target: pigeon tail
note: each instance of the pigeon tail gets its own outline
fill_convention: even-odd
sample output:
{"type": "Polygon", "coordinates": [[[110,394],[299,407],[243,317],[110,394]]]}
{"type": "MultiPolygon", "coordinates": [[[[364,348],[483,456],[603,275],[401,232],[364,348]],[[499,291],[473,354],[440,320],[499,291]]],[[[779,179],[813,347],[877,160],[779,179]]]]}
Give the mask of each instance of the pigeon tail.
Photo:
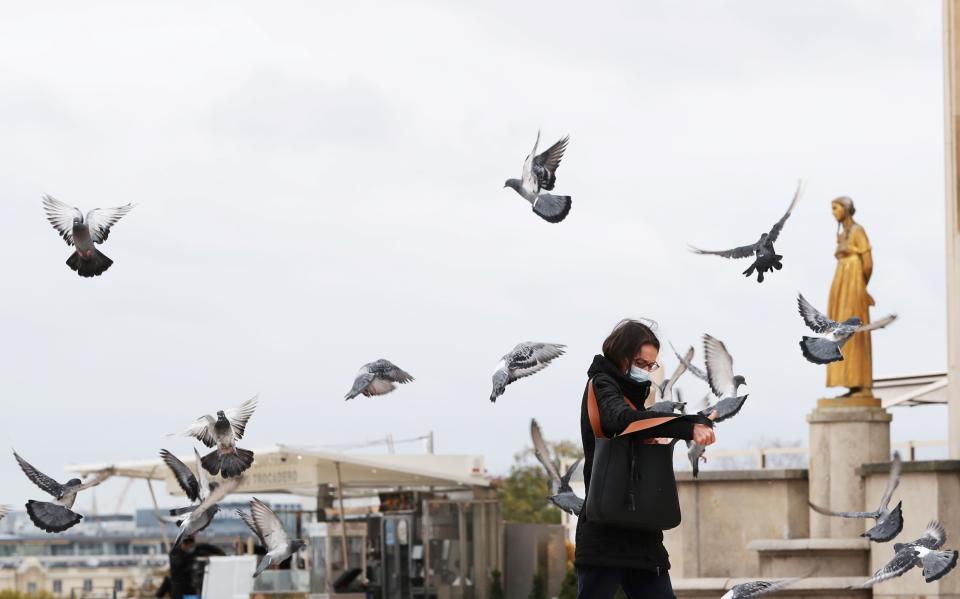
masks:
{"type": "Polygon", "coordinates": [[[234,453],[223,454],[220,456],[219,465],[220,471],[223,478],[234,478],[239,476],[253,464],[254,460],[254,452],[236,447],[234,453]]]}
{"type": "Polygon", "coordinates": [[[63,506],[53,503],[28,500],[26,510],[33,524],[45,532],[54,533],[62,532],[82,521],[82,516],[63,506]]]}
{"type": "Polygon", "coordinates": [[[932,551],[928,553],[921,558],[921,562],[923,567],[923,574],[925,581],[929,583],[938,580],[954,569],[958,561],[958,551],[953,550],[947,551],[932,551]]]}
{"type": "Polygon", "coordinates": [[[75,252],[67,259],[66,264],[81,276],[87,278],[101,275],[104,272],[113,264],[112,260],[94,247],[91,255],[87,257],[81,257],[78,252],[75,252]]]}
{"type": "Polygon", "coordinates": [[[564,220],[570,211],[572,204],[572,200],[570,196],[561,196],[545,193],[541,193],[533,203],[533,211],[539,216],[548,222],[553,223],[558,223],[564,220]]]}
{"type": "Polygon", "coordinates": [[[801,350],[805,358],[812,363],[823,365],[843,360],[843,356],[836,343],[827,339],[803,336],[800,345],[801,350]]]}
{"type": "Polygon", "coordinates": [[[201,465],[206,471],[213,475],[219,475],[221,463],[219,449],[215,449],[201,458],[201,465]]]}

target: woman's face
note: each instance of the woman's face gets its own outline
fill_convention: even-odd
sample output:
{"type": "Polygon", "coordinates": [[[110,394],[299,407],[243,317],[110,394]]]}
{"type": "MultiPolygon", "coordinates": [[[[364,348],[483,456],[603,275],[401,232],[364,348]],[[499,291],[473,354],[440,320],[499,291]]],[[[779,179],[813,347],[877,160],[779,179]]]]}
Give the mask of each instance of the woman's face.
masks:
{"type": "MultiPolygon", "coordinates": [[[[659,351],[653,344],[644,344],[636,354],[633,359],[632,365],[645,370],[651,370],[656,367],[659,351]]],[[[627,369],[629,371],[629,365],[627,369]]]]}
{"type": "Polygon", "coordinates": [[[834,202],[832,205],[832,212],[834,217],[838,222],[842,222],[846,216],[846,211],[844,207],[839,203],[834,202]]]}

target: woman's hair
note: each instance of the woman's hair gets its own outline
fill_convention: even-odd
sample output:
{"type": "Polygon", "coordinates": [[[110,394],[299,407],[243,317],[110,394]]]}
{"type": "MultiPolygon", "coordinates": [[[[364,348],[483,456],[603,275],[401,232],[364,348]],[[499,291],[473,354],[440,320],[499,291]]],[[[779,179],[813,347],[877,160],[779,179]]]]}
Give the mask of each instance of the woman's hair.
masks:
{"type": "Polygon", "coordinates": [[[611,362],[619,367],[630,363],[643,345],[650,344],[660,350],[660,343],[652,327],[656,326],[656,322],[650,321],[650,325],[634,319],[625,319],[619,322],[604,342],[602,348],[603,355],[611,362]]]}
{"type": "Polygon", "coordinates": [[[845,196],[841,196],[833,199],[831,203],[840,204],[845,210],[848,215],[852,217],[855,213],[856,209],[853,200],[849,197],[845,196]]]}

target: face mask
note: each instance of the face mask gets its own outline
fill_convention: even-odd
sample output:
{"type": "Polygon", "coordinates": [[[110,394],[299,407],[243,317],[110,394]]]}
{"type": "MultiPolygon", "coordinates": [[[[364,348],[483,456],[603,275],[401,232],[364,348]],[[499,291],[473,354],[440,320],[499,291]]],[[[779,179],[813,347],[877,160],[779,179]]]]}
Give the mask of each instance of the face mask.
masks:
{"type": "Polygon", "coordinates": [[[630,368],[629,374],[630,378],[638,382],[645,382],[650,380],[650,376],[649,372],[634,365],[630,368]]]}

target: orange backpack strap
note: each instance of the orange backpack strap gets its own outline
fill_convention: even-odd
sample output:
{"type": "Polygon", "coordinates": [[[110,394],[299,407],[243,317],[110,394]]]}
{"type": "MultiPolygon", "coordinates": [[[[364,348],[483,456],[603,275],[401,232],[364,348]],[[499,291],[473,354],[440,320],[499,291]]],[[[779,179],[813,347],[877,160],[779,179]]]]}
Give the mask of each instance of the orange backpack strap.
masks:
{"type": "MultiPolygon", "coordinates": [[[[588,416],[593,431],[596,438],[606,438],[602,430],[600,419],[599,409],[592,379],[588,383],[588,395],[587,402],[588,416]]],[[[671,421],[677,419],[679,416],[667,416],[646,419],[635,421],[628,426],[620,435],[626,435],[649,429],[671,421]]],[[[635,405],[624,395],[624,401],[632,408],[636,410],[635,405]]]]}

